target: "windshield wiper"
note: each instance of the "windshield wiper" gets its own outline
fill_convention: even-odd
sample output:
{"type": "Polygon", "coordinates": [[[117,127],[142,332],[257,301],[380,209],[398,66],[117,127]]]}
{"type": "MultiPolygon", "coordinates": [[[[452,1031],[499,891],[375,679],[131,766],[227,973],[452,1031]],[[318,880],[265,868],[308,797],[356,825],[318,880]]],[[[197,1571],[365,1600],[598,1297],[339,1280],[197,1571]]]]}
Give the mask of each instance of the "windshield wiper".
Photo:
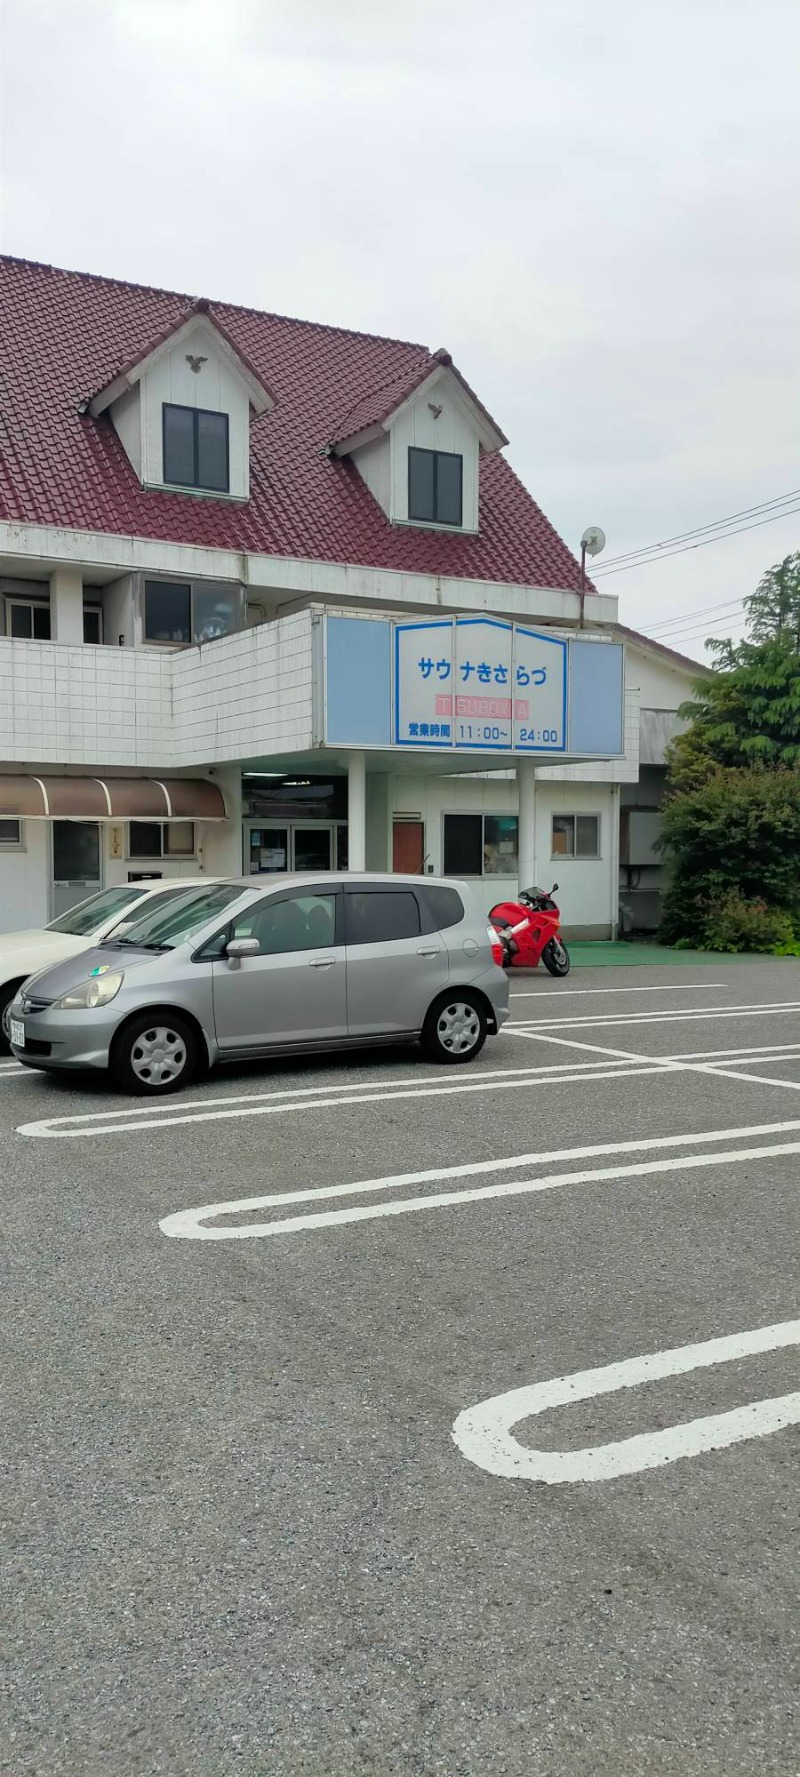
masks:
{"type": "Polygon", "coordinates": [[[167,945],[156,943],[146,943],[130,938],[119,938],[121,939],[105,941],[99,948],[121,948],[128,947],[143,951],[161,952],[172,947],[167,945]]]}

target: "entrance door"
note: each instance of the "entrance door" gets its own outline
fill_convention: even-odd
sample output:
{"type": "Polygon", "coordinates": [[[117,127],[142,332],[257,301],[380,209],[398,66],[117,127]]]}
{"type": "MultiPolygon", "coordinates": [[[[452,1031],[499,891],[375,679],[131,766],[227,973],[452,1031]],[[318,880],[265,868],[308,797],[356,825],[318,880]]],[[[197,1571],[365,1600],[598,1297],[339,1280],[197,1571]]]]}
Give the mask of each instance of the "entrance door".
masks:
{"type": "Polygon", "coordinates": [[[322,822],[286,823],[249,820],[244,823],[243,839],[244,873],[248,875],[279,875],[290,871],[307,872],[327,872],[334,868],[346,868],[346,825],[322,822]]]}
{"type": "Polygon", "coordinates": [[[249,822],[245,824],[244,841],[244,872],[249,875],[285,873],[289,868],[289,830],[287,825],[269,825],[257,822],[249,822]]]}
{"type": "Polygon", "coordinates": [[[52,894],[52,916],[57,918],[74,906],[102,888],[100,826],[94,823],[55,820],[52,826],[52,857],[53,871],[52,894]]]}
{"type": "Polygon", "coordinates": [[[423,821],[407,820],[394,820],[393,825],[393,872],[403,874],[422,874],[424,863],[424,825],[423,821]]]}
{"type": "Polygon", "coordinates": [[[314,872],[331,870],[333,863],[333,824],[309,823],[301,825],[294,825],[292,830],[293,852],[292,868],[298,872],[314,872]]]}

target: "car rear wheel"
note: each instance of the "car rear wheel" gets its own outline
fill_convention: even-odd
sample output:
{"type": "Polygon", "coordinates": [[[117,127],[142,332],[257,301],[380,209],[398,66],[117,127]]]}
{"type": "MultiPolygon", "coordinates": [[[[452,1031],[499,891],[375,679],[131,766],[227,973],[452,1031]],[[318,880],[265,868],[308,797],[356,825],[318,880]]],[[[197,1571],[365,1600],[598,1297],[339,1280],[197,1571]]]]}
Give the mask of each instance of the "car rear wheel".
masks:
{"type": "Polygon", "coordinates": [[[486,1039],[487,1021],[485,1009],[478,998],[463,990],[455,990],[452,994],[442,997],[435,1002],[428,1012],[422,1034],[422,1049],[431,1060],[450,1064],[470,1062],[480,1053],[486,1039]]]}
{"type": "Polygon", "coordinates": [[[188,1023],[173,1014],[158,1011],[137,1017],[124,1027],[115,1041],[111,1059],[111,1069],[117,1083],[124,1091],[141,1095],[166,1095],[190,1084],[198,1071],[199,1051],[196,1035],[188,1023]]]}

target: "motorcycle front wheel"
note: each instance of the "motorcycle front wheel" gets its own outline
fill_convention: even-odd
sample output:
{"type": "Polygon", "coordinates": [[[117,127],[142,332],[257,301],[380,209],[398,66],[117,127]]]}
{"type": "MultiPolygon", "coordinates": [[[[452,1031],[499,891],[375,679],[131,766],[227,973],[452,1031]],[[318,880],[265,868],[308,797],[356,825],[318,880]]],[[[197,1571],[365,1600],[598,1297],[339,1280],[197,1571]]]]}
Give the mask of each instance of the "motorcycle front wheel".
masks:
{"type": "Polygon", "coordinates": [[[549,973],[554,976],[563,977],[569,973],[571,965],[569,953],[566,947],[559,938],[553,937],[545,946],[542,953],[542,960],[549,973]]]}

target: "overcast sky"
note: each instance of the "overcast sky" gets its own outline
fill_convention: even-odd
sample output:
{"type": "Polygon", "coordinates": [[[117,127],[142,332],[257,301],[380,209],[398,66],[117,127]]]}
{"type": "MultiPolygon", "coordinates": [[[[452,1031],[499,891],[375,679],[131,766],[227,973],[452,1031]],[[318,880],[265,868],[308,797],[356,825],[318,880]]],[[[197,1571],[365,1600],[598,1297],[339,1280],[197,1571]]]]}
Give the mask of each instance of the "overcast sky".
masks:
{"type": "MultiPolygon", "coordinates": [[[[570,545],[591,521],[607,531],[607,559],[799,489],[798,218],[800,14],[795,0],[383,0],[3,0],[3,249],[23,256],[446,347],[511,439],[510,460],[570,545]]],[[[621,619],[645,630],[685,617],[665,638],[701,657],[706,626],[726,632],[731,614],[694,617],[708,607],[741,600],[771,562],[800,546],[800,513],[729,540],[601,581],[619,595],[621,619]]]]}

